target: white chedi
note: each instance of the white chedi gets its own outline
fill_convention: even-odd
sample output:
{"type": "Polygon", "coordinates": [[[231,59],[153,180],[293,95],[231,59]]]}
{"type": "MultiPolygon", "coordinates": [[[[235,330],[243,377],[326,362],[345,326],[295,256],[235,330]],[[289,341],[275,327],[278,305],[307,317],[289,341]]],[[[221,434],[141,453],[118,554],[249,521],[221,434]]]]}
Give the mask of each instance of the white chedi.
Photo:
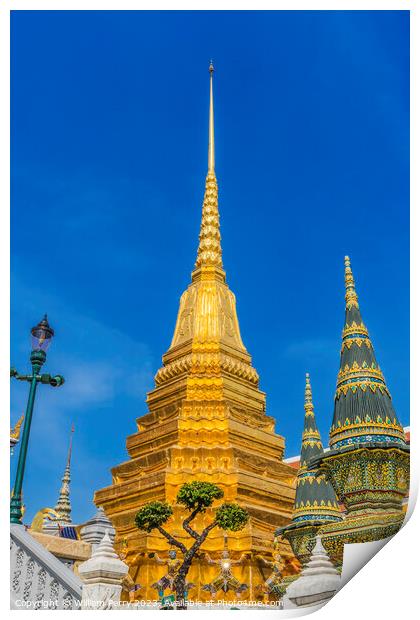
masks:
{"type": "Polygon", "coordinates": [[[284,608],[288,608],[324,604],[333,597],[340,586],[340,575],[332,563],[321,541],[321,536],[316,536],[316,543],[311,555],[309,562],[303,570],[299,578],[290,584],[286,591],[284,599],[284,608]]]}
{"type": "Polygon", "coordinates": [[[120,560],[114,549],[110,536],[111,531],[107,530],[102,540],[93,552],[91,558],[79,566],[79,575],[83,582],[82,597],[82,609],[111,609],[116,606],[120,600],[123,579],[128,574],[128,567],[124,562],[120,560]]]}

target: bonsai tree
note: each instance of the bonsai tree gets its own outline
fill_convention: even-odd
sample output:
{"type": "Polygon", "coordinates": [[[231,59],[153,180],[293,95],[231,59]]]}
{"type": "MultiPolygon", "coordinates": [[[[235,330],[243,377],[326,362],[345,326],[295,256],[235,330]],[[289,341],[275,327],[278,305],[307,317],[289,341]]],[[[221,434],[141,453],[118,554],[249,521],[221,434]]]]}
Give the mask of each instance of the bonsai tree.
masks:
{"type": "Polygon", "coordinates": [[[165,530],[163,526],[173,514],[172,508],[168,502],[155,501],[148,503],[140,509],[135,518],[135,522],[138,528],[149,533],[156,529],[167,539],[170,544],[180,550],[183,558],[174,581],[174,587],[178,609],[186,609],[184,598],[186,585],[186,578],[194,558],[211,530],[218,527],[226,531],[238,531],[243,529],[249,518],[248,512],[235,503],[223,503],[217,508],[214,520],[200,532],[193,529],[192,523],[197,515],[204,512],[213,505],[214,501],[223,498],[223,490],[215,484],[196,481],[183,484],[178,493],[176,500],[178,504],[182,504],[189,513],[183,522],[183,528],[191,538],[193,542],[189,548],[165,530]]]}

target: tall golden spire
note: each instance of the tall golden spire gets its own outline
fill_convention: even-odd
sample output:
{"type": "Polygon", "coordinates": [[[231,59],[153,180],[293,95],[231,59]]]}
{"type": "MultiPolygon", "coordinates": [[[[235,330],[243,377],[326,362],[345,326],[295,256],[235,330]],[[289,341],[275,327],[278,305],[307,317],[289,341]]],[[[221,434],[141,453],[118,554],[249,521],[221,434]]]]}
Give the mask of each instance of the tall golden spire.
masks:
{"type": "MultiPolygon", "coordinates": [[[[213,79],[214,67],[211,61],[209,68],[210,78],[209,126],[208,161],[208,169],[202,211],[202,218],[199,239],[199,244],[196,263],[195,264],[196,269],[206,266],[209,267],[217,267],[222,271],[222,256],[220,226],[218,206],[218,189],[215,171],[215,155],[214,122],[213,85],[213,79]]],[[[218,274],[224,278],[224,273],[218,274]]]]}
{"type": "MultiPolygon", "coordinates": [[[[260,411],[265,409],[264,394],[258,390],[258,375],[251,363],[251,358],[242,342],[237,315],[235,297],[228,287],[222,263],[221,238],[218,205],[218,189],[215,172],[214,107],[213,94],[214,67],[211,61],[209,68],[209,129],[208,166],[202,214],[197,257],[191,283],[181,297],[177,320],[172,341],[169,349],[163,357],[163,366],[155,375],[156,389],[148,395],[148,403],[153,408],[152,401],[159,399],[170,387],[163,387],[169,383],[172,390],[177,388],[175,377],[186,381],[188,397],[192,399],[197,397],[195,385],[201,396],[206,392],[206,399],[223,398],[223,387],[227,381],[227,376],[251,385],[260,411]]],[[[236,387],[236,396],[243,395],[241,389],[236,387]]],[[[246,398],[248,405],[251,397],[249,392],[246,398]]]]}
{"type": "MultiPolygon", "coordinates": [[[[198,251],[191,281],[181,297],[172,341],[155,376],[155,387],[147,395],[147,412],[136,420],[138,430],[127,438],[128,460],[112,469],[112,485],[95,493],[95,503],[103,508],[116,529],[117,541],[126,538],[132,576],[144,574],[145,597],[154,596],[160,568],[156,561],[150,560],[151,551],[160,553],[168,544],[153,533],[144,535],[135,526],[135,513],[152,498],[167,501],[175,507],[169,530],[177,537],[183,509],[176,505],[176,496],[181,485],[192,480],[221,484],[226,501],[237,501],[249,510],[251,517],[248,530],[244,536],[234,537],[235,549],[249,555],[249,568],[254,588],[265,582],[255,558],[264,548],[266,556],[272,555],[272,528],[283,525],[291,516],[295,493],[293,486],[296,472],[282,461],[285,440],[274,432],[274,419],[266,415],[266,396],[259,388],[259,378],[241,338],[234,294],[228,287],[222,265],[218,204],[218,191],[215,172],[214,109],[213,94],[214,68],[211,62],[209,69],[209,126],[208,163],[198,251]]],[[[202,585],[214,582],[205,559],[196,562],[192,568],[192,580],[201,590],[206,600],[209,596],[202,585]]],[[[219,561],[219,551],[228,553],[228,542],[220,529],[211,533],[209,544],[206,548],[219,561]]],[[[291,554],[285,542],[281,543],[281,554],[291,554]]]]}

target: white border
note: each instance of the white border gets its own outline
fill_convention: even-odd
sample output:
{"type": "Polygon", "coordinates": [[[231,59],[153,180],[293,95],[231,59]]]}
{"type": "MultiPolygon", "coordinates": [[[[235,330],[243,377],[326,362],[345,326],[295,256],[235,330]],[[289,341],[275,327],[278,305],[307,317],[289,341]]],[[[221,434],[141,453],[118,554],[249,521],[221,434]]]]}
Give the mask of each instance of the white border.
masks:
{"type": "MultiPolygon", "coordinates": [[[[411,458],[412,481],[409,508],[412,512],[418,489],[419,455],[416,442],[419,401],[415,380],[418,376],[419,321],[414,318],[420,316],[418,279],[419,253],[417,240],[418,230],[418,175],[419,168],[418,147],[419,137],[416,111],[420,109],[417,68],[420,56],[419,43],[418,10],[413,0],[299,1],[265,2],[259,5],[249,1],[222,2],[215,0],[211,3],[195,2],[144,2],[132,0],[86,0],[82,2],[78,0],[2,0],[0,7],[0,81],[2,87],[0,101],[0,160],[1,224],[0,228],[1,276],[0,289],[3,293],[3,302],[0,306],[0,326],[9,326],[8,290],[10,285],[9,274],[9,151],[9,10],[171,10],[189,9],[226,10],[411,10],[411,137],[411,270],[411,340],[412,344],[411,375],[413,388],[411,392],[412,403],[410,421],[413,451],[411,458]]],[[[363,618],[373,617],[378,618],[413,617],[417,601],[419,552],[415,545],[418,540],[420,518],[418,509],[400,533],[387,544],[334,598],[328,605],[316,612],[319,619],[344,620],[359,615],[363,618]]],[[[8,494],[3,485],[0,492],[5,493],[1,515],[3,536],[1,549],[3,561],[0,566],[1,605],[8,614],[9,601],[8,548],[8,494]]],[[[6,444],[9,423],[8,348],[8,340],[3,337],[1,341],[3,345],[1,360],[0,387],[2,395],[1,437],[6,444]]],[[[282,611],[241,611],[256,618],[274,612],[288,618],[297,615],[282,611]]],[[[8,446],[4,445],[0,453],[2,471],[8,471],[8,446]]],[[[384,291],[384,304],[389,296],[393,291],[384,291]]],[[[28,612],[14,610],[13,617],[28,612]]],[[[188,617],[195,617],[198,612],[190,611],[188,617]]],[[[142,611],[141,615],[157,613],[152,611],[142,611]]],[[[217,616],[232,613],[220,611],[217,616]]],[[[37,611],[37,615],[49,612],[37,611]]]]}

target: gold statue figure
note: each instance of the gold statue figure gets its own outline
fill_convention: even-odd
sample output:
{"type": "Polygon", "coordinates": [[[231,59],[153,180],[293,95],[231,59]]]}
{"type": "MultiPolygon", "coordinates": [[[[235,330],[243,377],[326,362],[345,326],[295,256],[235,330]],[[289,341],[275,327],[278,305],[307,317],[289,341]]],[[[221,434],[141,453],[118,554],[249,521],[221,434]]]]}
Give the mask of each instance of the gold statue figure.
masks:
{"type": "MultiPolygon", "coordinates": [[[[171,592],[175,592],[174,582],[181,564],[183,563],[178,559],[176,550],[171,549],[169,552],[169,556],[168,560],[162,560],[157,553],[153,553],[151,557],[153,557],[159,565],[165,565],[169,568],[166,574],[156,582],[152,584],[152,588],[156,589],[161,597],[168,588],[171,592]]],[[[187,591],[196,585],[192,583],[186,583],[186,591],[187,591]]]]}
{"type": "Polygon", "coordinates": [[[274,544],[273,561],[268,560],[261,555],[257,555],[255,558],[271,569],[271,573],[264,583],[258,586],[258,590],[263,593],[266,603],[269,599],[270,595],[274,595],[276,599],[280,598],[283,593],[281,583],[283,579],[283,574],[285,567],[285,563],[279,550],[277,541],[275,540],[274,544]]]}
{"type": "Polygon", "coordinates": [[[231,559],[227,546],[227,540],[225,536],[224,541],[224,548],[220,560],[212,560],[207,553],[204,556],[208,564],[213,565],[220,565],[220,570],[219,575],[211,582],[203,586],[203,590],[209,591],[213,599],[221,589],[226,594],[229,590],[238,595],[248,589],[248,585],[244,583],[241,584],[233,575],[230,568],[235,565],[239,565],[243,564],[244,560],[250,557],[250,553],[243,553],[237,561],[231,559]]]}

